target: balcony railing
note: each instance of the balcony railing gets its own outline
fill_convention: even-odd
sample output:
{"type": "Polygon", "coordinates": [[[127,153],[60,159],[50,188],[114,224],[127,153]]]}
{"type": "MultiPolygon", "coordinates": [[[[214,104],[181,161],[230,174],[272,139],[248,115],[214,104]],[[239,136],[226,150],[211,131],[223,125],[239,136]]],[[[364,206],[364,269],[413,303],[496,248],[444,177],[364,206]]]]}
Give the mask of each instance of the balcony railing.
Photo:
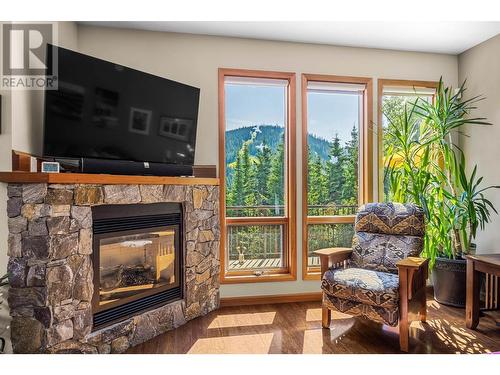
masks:
{"type": "MultiPolygon", "coordinates": [[[[229,217],[279,217],[285,215],[285,205],[255,205],[253,206],[226,206],[226,216],[229,217]]],[[[358,207],[357,205],[347,205],[326,204],[322,205],[308,205],[308,216],[336,216],[355,215],[358,207]]]]}
{"type": "MultiPolygon", "coordinates": [[[[244,269],[275,268],[283,266],[283,226],[278,224],[266,224],[238,225],[232,224],[227,227],[228,234],[227,238],[229,265],[229,270],[244,269]]],[[[319,260],[311,252],[321,247],[338,246],[348,246],[352,238],[352,224],[320,224],[309,226],[309,266],[316,266],[319,260]]],[[[284,205],[259,205],[257,206],[227,206],[227,217],[275,217],[284,216],[284,205]]],[[[355,205],[332,205],[308,205],[308,215],[313,216],[355,215],[357,209],[355,205]]]]}

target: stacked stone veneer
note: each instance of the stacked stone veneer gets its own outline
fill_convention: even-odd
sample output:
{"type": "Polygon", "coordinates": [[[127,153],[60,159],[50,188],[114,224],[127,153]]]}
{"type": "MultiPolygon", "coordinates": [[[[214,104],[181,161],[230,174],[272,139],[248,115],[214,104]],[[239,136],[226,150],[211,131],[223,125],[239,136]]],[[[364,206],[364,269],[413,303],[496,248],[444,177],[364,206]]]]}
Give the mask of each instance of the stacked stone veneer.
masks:
{"type": "Polygon", "coordinates": [[[94,185],[8,184],[8,268],[10,287],[8,301],[12,318],[11,335],[14,352],[65,352],[104,353],[123,352],[129,347],[138,344],[217,308],[219,303],[219,191],[217,186],[205,185],[94,185]],[[91,302],[93,294],[92,237],[92,206],[104,204],[145,204],[159,202],[182,202],[184,213],[184,258],[185,270],[184,299],[138,315],[123,322],[92,332],[92,313],[91,302]]]}

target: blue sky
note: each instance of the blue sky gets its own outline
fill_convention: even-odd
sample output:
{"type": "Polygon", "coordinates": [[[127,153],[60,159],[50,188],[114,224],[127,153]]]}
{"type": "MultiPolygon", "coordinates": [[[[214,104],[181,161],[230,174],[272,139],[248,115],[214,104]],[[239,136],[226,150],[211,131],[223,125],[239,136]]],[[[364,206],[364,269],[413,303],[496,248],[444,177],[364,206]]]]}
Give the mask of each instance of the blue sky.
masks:
{"type": "Polygon", "coordinates": [[[285,88],[276,86],[260,86],[233,84],[226,84],[225,89],[226,105],[225,103],[226,115],[226,129],[229,130],[246,126],[266,124],[276,124],[284,127],[285,115],[285,88]]]}
{"type": "Polygon", "coordinates": [[[329,93],[320,93],[314,92],[308,94],[308,132],[325,139],[331,141],[336,132],[343,143],[351,139],[350,133],[354,124],[358,127],[359,117],[359,98],[357,95],[329,93]]]}
{"type": "MultiPolygon", "coordinates": [[[[285,88],[275,86],[257,86],[233,84],[226,84],[226,129],[230,130],[245,126],[267,124],[275,124],[283,126],[285,118],[285,88]]],[[[308,93],[308,132],[328,140],[332,140],[334,134],[338,133],[340,139],[344,142],[350,140],[350,132],[354,124],[358,127],[358,96],[352,95],[325,93],[315,93],[308,93]]]]}

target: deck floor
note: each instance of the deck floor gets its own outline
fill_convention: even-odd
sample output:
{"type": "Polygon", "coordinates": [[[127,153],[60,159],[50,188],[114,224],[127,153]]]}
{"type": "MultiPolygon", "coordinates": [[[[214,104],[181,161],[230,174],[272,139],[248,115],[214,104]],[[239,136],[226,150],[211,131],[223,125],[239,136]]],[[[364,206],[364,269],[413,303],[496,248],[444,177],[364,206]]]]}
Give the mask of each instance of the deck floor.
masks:
{"type": "MultiPolygon", "coordinates": [[[[241,264],[238,260],[231,260],[229,263],[229,270],[259,269],[260,268],[277,268],[281,267],[281,258],[269,258],[267,259],[254,259],[246,260],[241,264]]],[[[308,257],[309,266],[315,266],[319,267],[320,265],[319,261],[319,257],[308,257]]]]}

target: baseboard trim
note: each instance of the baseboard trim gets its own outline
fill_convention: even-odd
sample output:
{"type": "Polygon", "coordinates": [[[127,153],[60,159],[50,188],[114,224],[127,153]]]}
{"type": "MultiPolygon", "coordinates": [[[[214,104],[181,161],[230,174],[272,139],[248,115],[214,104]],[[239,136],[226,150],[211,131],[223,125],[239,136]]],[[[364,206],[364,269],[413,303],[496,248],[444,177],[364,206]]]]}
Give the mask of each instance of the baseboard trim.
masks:
{"type": "Polygon", "coordinates": [[[322,296],[322,292],[311,292],[309,293],[288,294],[278,295],[250,296],[234,297],[226,297],[220,299],[220,307],[227,307],[240,306],[253,305],[268,304],[285,303],[304,302],[321,301],[322,296]]]}

